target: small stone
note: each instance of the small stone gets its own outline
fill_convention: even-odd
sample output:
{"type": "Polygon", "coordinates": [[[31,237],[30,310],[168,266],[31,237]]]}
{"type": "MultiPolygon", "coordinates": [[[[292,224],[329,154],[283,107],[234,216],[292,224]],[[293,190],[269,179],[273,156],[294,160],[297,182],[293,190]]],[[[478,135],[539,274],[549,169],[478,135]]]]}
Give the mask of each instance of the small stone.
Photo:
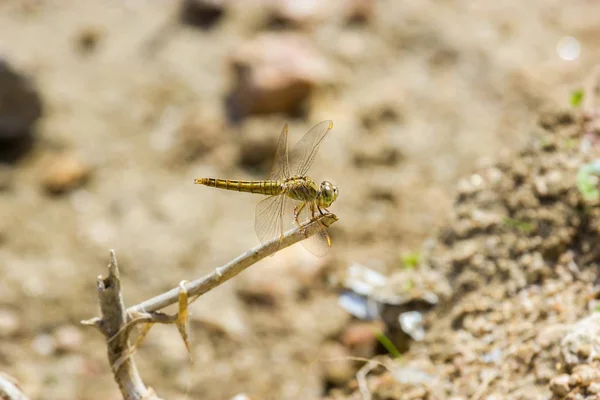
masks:
{"type": "Polygon", "coordinates": [[[97,47],[103,35],[102,31],[96,28],[92,27],[86,27],[77,33],[75,40],[75,45],[78,51],[79,51],[83,54],[88,54],[93,52],[97,47]]]}
{"type": "Polygon", "coordinates": [[[275,21],[296,25],[303,25],[316,22],[317,20],[322,19],[326,11],[324,2],[317,0],[305,0],[301,1],[293,0],[278,0],[274,2],[271,12],[275,21]]]}
{"type": "Polygon", "coordinates": [[[14,335],[19,330],[20,326],[20,322],[17,313],[8,309],[0,309],[0,338],[6,338],[14,335]]]}
{"type": "Polygon", "coordinates": [[[600,382],[593,382],[587,387],[588,392],[595,394],[600,394],[600,382]]]}
{"type": "Polygon", "coordinates": [[[570,392],[569,381],[569,375],[565,374],[561,374],[551,379],[550,384],[550,390],[557,396],[561,397],[565,396],[570,392]]]}
{"type": "Polygon", "coordinates": [[[566,363],[570,366],[586,361],[591,357],[596,357],[600,352],[600,313],[595,313],[577,322],[568,332],[561,342],[561,352],[566,363]]]}
{"type": "Polygon", "coordinates": [[[351,0],[350,1],[344,2],[345,6],[344,14],[347,20],[352,23],[365,23],[369,21],[372,17],[375,11],[375,0],[351,0]]]}
{"type": "Polygon", "coordinates": [[[353,365],[353,361],[349,358],[350,355],[346,347],[336,342],[331,341],[324,344],[319,357],[322,361],[322,365],[325,378],[328,382],[338,385],[347,382],[354,376],[355,372],[353,365]]]}
{"type": "Polygon", "coordinates": [[[54,194],[58,194],[66,192],[76,188],[83,184],[88,177],[90,172],[89,167],[79,159],[69,155],[61,155],[55,157],[49,164],[42,182],[45,189],[54,194]]]}
{"type": "Polygon", "coordinates": [[[366,322],[356,321],[349,324],[342,334],[340,339],[343,345],[350,349],[353,355],[368,358],[373,356],[378,342],[377,337],[377,332],[382,330],[383,327],[381,323],[377,322],[366,322]]]}
{"type": "Polygon", "coordinates": [[[180,18],[182,22],[188,25],[198,27],[204,29],[208,29],[214,26],[221,18],[225,12],[226,6],[229,1],[225,0],[183,0],[180,12],[180,18]]]}
{"type": "Polygon", "coordinates": [[[35,337],[32,344],[33,350],[40,355],[45,356],[51,355],[55,352],[56,348],[56,342],[55,338],[51,335],[47,334],[40,334],[35,337]]]}
{"type": "Polygon", "coordinates": [[[298,112],[315,88],[330,81],[333,77],[327,59],[320,54],[312,43],[302,35],[291,33],[266,33],[244,44],[234,53],[231,62],[235,75],[235,86],[229,97],[228,108],[231,120],[239,120],[248,115],[255,114],[264,114],[282,112],[291,113],[298,112]]]}
{"type": "Polygon", "coordinates": [[[600,372],[596,369],[587,364],[582,364],[584,365],[579,365],[575,367],[571,375],[571,379],[574,379],[576,384],[580,386],[588,386],[592,382],[600,379],[600,372]]]}
{"type": "Polygon", "coordinates": [[[82,336],[81,332],[77,327],[70,325],[66,325],[61,327],[60,327],[54,332],[54,336],[56,340],[56,345],[58,350],[63,351],[69,351],[69,352],[78,350],[80,348],[82,341],[82,336]]]}

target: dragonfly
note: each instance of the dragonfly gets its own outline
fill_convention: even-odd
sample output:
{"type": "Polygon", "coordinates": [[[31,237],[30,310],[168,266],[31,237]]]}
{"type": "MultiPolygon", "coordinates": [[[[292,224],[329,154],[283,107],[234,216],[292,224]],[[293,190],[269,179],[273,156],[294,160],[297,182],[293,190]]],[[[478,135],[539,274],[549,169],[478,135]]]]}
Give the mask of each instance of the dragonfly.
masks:
{"type": "MultiPolygon", "coordinates": [[[[258,203],[256,207],[254,229],[262,244],[278,238],[280,245],[283,240],[284,232],[296,226],[301,229],[305,223],[315,220],[319,216],[329,212],[328,208],[338,197],[338,187],[328,181],[324,181],[319,185],[306,175],[314,161],[321,144],[333,127],[333,122],[328,120],[319,123],[307,132],[289,152],[288,149],[288,125],[285,124],[279,138],[273,166],[267,180],[231,180],[211,178],[198,178],[193,181],[197,184],[227,190],[265,195],[269,196],[258,203]]],[[[318,232],[301,242],[308,251],[319,257],[327,254],[332,243],[326,226],[319,222],[318,232]]]]}

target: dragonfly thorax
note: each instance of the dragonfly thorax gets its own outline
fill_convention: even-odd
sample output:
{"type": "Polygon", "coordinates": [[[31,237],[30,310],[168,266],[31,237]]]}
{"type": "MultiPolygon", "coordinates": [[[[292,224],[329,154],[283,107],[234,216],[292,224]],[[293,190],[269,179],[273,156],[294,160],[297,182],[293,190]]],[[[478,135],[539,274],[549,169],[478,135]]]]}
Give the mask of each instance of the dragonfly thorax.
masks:
{"type": "Polygon", "coordinates": [[[294,176],[287,179],[283,182],[283,188],[287,195],[292,198],[296,200],[303,201],[312,201],[316,200],[319,195],[319,187],[313,180],[308,177],[302,176],[294,176]]]}

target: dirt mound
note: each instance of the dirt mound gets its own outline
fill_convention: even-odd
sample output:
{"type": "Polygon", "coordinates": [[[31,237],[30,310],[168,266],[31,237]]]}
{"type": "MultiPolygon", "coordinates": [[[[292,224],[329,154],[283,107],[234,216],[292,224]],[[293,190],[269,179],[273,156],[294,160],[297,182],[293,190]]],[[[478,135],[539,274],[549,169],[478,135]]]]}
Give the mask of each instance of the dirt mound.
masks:
{"type": "Polygon", "coordinates": [[[485,168],[460,182],[451,224],[440,232],[425,258],[424,268],[442,272],[451,291],[436,309],[427,315],[425,324],[427,333],[422,341],[412,345],[408,353],[386,373],[368,378],[373,399],[503,399],[582,398],[600,398],[600,374],[597,369],[598,341],[595,334],[600,328],[597,310],[600,225],[600,211],[591,195],[587,200],[581,188],[582,172],[599,153],[594,144],[594,134],[586,131],[587,123],[580,112],[553,112],[541,117],[542,131],[536,133],[531,143],[512,160],[485,168]]]}

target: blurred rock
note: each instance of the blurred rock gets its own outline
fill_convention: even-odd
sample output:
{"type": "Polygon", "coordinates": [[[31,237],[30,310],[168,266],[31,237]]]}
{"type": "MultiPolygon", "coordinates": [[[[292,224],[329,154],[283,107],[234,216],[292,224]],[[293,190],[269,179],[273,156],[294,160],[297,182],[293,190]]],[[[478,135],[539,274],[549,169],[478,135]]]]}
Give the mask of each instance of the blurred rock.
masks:
{"type": "Polygon", "coordinates": [[[34,125],[42,114],[42,105],[38,94],[29,79],[15,70],[4,60],[0,59],[0,160],[14,161],[24,154],[31,147],[33,136],[34,125]]]}
{"type": "Polygon", "coordinates": [[[354,356],[369,358],[373,356],[378,343],[377,336],[377,332],[383,330],[384,328],[383,324],[379,321],[373,322],[365,322],[355,321],[348,325],[342,334],[340,340],[348,348],[349,348],[354,356]]]}
{"type": "Polygon", "coordinates": [[[56,342],[55,338],[51,335],[43,333],[45,334],[40,334],[36,336],[33,340],[32,345],[33,350],[38,354],[43,356],[47,356],[54,353],[56,349],[56,342]]]}
{"type": "Polygon", "coordinates": [[[56,329],[54,333],[54,337],[56,340],[56,344],[57,350],[67,352],[72,352],[77,350],[80,348],[82,341],[82,334],[80,330],[76,327],[72,325],[65,325],[56,329]]]}
{"type": "Polygon", "coordinates": [[[352,0],[340,2],[325,2],[317,0],[276,0],[271,2],[271,6],[269,11],[272,17],[271,24],[276,26],[281,25],[285,26],[304,27],[334,19],[340,16],[346,21],[350,23],[365,23],[373,16],[375,3],[373,0],[352,0]]]}
{"type": "Polygon", "coordinates": [[[561,349],[563,357],[568,366],[571,366],[585,362],[589,362],[595,359],[600,359],[600,313],[595,313],[590,316],[583,319],[574,325],[569,333],[565,336],[561,342],[561,349]]]}
{"type": "Polygon", "coordinates": [[[79,159],[71,155],[63,154],[54,157],[49,164],[42,181],[44,188],[52,194],[60,194],[75,189],[84,183],[89,176],[90,172],[89,166],[79,159]]]}
{"type": "Polygon", "coordinates": [[[313,89],[332,80],[332,72],[326,58],[321,55],[310,41],[303,36],[292,33],[266,33],[242,45],[234,54],[231,61],[235,76],[235,85],[228,99],[228,109],[230,118],[235,121],[251,114],[261,114],[282,112],[289,113],[299,113],[313,89]]]}
{"type": "Polygon", "coordinates": [[[326,18],[326,3],[318,0],[305,0],[301,1],[293,0],[277,0],[273,2],[271,12],[274,24],[279,24],[299,26],[309,24],[326,18]]]}
{"type": "Polygon", "coordinates": [[[92,53],[97,49],[98,45],[104,34],[100,29],[91,26],[84,28],[77,33],[75,39],[75,45],[77,50],[82,54],[88,54],[92,53]]]}
{"type": "Polygon", "coordinates": [[[14,335],[18,331],[20,327],[20,323],[19,318],[17,313],[11,310],[7,309],[0,309],[0,338],[6,338],[14,335]]]}
{"type": "Polygon", "coordinates": [[[330,341],[323,344],[323,346],[320,352],[320,360],[322,360],[323,374],[328,383],[339,385],[345,383],[354,377],[355,371],[353,364],[353,360],[349,359],[350,354],[346,347],[336,342],[330,341]]]}
{"type": "Polygon", "coordinates": [[[344,14],[347,21],[353,23],[365,23],[369,21],[373,15],[375,11],[375,0],[350,0],[343,3],[345,7],[344,14]]]}
{"type": "Polygon", "coordinates": [[[204,29],[209,29],[215,25],[220,20],[224,13],[228,2],[227,0],[184,0],[181,5],[180,16],[181,21],[186,24],[204,29]]]}

